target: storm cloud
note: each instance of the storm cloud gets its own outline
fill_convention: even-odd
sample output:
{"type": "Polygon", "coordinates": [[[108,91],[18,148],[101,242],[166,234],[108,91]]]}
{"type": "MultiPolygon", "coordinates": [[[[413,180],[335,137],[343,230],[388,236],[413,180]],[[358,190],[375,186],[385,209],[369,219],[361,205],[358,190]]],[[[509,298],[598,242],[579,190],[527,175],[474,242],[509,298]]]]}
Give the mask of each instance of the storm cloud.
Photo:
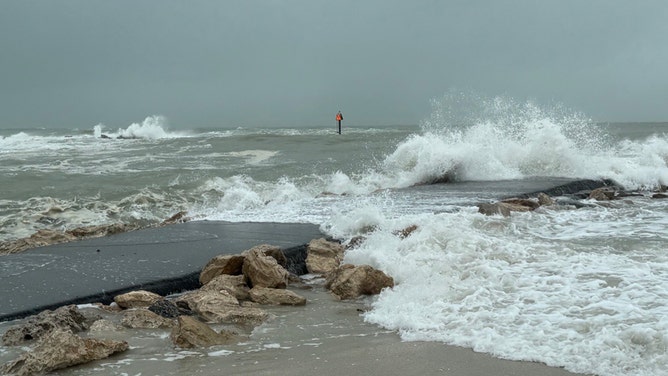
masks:
{"type": "Polygon", "coordinates": [[[155,114],[166,116],[172,128],[207,126],[315,126],[333,123],[334,114],[341,109],[348,125],[415,124],[430,115],[430,101],[453,89],[543,103],[557,102],[600,121],[668,121],[668,42],[668,3],[664,1],[490,1],[303,0],[265,1],[210,0],[190,1],[153,0],[139,1],[61,1],[5,0],[0,11],[0,127],[90,127],[99,123],[122,127],[155,114]]]}

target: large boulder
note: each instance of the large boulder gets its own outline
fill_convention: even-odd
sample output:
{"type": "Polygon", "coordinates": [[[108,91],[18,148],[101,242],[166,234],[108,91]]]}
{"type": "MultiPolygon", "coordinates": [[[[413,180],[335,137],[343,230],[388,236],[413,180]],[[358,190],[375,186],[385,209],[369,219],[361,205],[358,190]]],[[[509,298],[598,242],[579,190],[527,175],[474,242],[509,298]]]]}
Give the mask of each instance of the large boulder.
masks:
{"type": "Polygon", "coordinates": [[[208,322],[235,324],[246,326],[254,326],[263,322],[269,317],[268,313],[261,309],[254,307],[241,306],[236,298],[227,291],[204,290],[200,289],[183,295],[177,298],[175,302],[178,306],[187,308],[191,310],[208,322]]]}
{"type": "Polygon", "coordinates": [[[2,343],[7,346],[22,345],[42,337],[54,330],[59,328],[66,329],[76,332],[82,331],[88,329],[86,318],[75,305],[70,305],[61,307],[53,311],[45,310],[34,316],[29,317],[24,323],[10,327],[4,334],[2,338],[2,343]]]}
{"type": "Polygon", "coordinates": [[[207,347],[218,345],[233,343],[238,340],[238,336],[231,332],[225,331],[218,333],[204,323],[192,317],[186,316],[182,316],[177,319],[177,323],[171,333],[170,338],[175,346],[182,348],[207,347]]]}
{"type": "Polygon", "coordinates": [[[143,290],[138,290],[118,295],[114,297],[114,300],[118,306],[124,309],[137,308],[146,308],[158,301],[164,299],[163,297],[155,293],[143,290]]]}
{"type": "Polygon", "coordinates": [[[589,199],[593,199],[597,201],[607,201],[616,199],[616,189],[613,187],[603,187],[592,190],[588,197],[589,199]]]}
{"type": "Polygon", "coordinates": [[[285,289],[276,289],[260,287],[256,287],[252,288],[249,293],[252,301],[264,305],[285,305],[300,306],[306,304],[306,299],[292,291],[285,289]]]}
{"type": "Polygon", "coordinates": [[[341,299],[354,299],[362,295],[372,295],[379,294],[383,288],[392,287],[394,286],[393,278],[387,275],[383,272],[368,265],[355,266],[350,264],[344,264],[328,276],[325,287],[331,290],[337,296],[341,299]]]}
{"type": "Polygon", "coordinates": [[[541,192],[537,194],[538,203],[542,206],[550,206],[555,204],[555,200],[548,195],[542,192],[541,192]]]}
{"type": "Polygon", "coordinates": [[[496,215],[501,215],[505,217],[509,217],[511,211],[506,205],[499,202],[494,203],[484,203],[478,204],[478,212],[485,215],[489,216],[496,215]]]}
{"type": "Polygon", "coordinates": [[[243,275],[220,275],[215,277],[205,285],[201,287],[201,290],[216,291],[225,290],[240,301],[250,300],[249,292],[250,288],[246,285],[243,275]]]}
{"type": "Polygon", "coordinates": [[[163,317],[146,309],[131,309],[123,312],[123,316],[121,320],[121,324],[126,327],[135,329],[140,328],[148,329],[167,328],[172,328],[174,325],[174,320],[163,317]]]}
{"type": "Polygon", "coordinates": [[[113,354],[124,351],[128,349],[128,343],[124,341],[105,340],[89,338],[82,338],[74,334],[69,330],[60,328],[50,332],[39,341],[33,350],[22,354],[18,358],[3,365],[0,369],[0,373],[4,375],[15,375],[19,376],[41,374],[68,367],[106,358],[113,354]]]}
{"type": "Polygon", "coordinates": [[[261,244],[243,252],[242,251],[242,255],[247,255],[250,251],[255,250],[259,250],[266,256],[272,257],[277,261],[279,265],[283,266],[285,268],[287,264],[287,258],[283,251],[280,247],[268,244],[261,244]]]}
{"type": "Polygon", "coordinates": [[[244,261],[244,256],[238,255],[220,255],[211,259],[202,270],[200,274],[199,280],[202,285],[206,285],[208,283],[215,277],[221,275],[240,275],[242,272],[242,268],[244,261]]]}
{"type": "MultiPolygon", "coordinates": [[[[505,201],[493,203],[484,203],[478,204],[478,212],[489,216],[494,215],[501,215],[505,217],[509,217],[511,212],[526,212],[534,210],[536,208],[532,205],[528,205],[524,203],[520,203],[513,200],[507,202],[505,201]]],[[[527,200],[527,202],[532,202],[531,200],[527,200]]]]}
{"type": "Polygon", "coordinates": [[[250,287],[259,286],[273,288],[284,288],[287,286],[289,274],[287,270],[279,264],[277,260],[273,257],[266,255],[263,246],[258,246],[247,251],[242,269],[245,279],[250,287]]]}
{"type": "Polygon", "coordinates": [[[334,270],[339,266],[344,255],[345,249],[340,243],[329,241],[323,238],[314,239],[308,244],[307,249],[306,266],[309,273],[326,275],[334,270]]]}
{"type": "Polygon", "coordinates": [[[513,211],[529,211],[537,209],[540,205],[539,201],[536,199],[512,198],[502,200],[502,203],[510,205],[509,207],[514,208],[518,208],[513,211]]]}

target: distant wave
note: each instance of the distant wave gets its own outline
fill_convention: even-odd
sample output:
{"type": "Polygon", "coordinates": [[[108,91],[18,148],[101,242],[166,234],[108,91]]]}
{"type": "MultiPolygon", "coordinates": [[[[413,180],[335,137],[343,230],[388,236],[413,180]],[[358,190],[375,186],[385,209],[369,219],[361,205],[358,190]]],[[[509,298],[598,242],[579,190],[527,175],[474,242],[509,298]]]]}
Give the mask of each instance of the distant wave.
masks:
{"type": "Polygon", "coordinates": [[[116,133],[104,131],[105,126],[101,124],[94,126],[93,133],[96,138],[136,139],[143,139],[152,140],[184,137],[188,135],[183,132],[173,132],[166,130],[167,119],[163,116],[158,115],[154,115],[145,118],[141,123],[133,123],[125,129],[119,128],[116,133]]]}

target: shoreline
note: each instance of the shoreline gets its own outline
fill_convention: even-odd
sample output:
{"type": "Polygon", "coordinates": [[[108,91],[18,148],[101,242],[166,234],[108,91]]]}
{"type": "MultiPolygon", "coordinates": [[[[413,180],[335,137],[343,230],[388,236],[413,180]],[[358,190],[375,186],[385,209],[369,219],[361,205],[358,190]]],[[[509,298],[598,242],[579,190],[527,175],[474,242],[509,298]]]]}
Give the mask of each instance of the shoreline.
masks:
{"type": "MultiPolygon", "coordinates": [[[[325,290],[321,283],[316,282],[309,285],[298,284],[289,288],[308,298],[306,306],[297,307],[283,306],[265,307],[274,317],[253,330],[248,339],[236,344],[194,349],[174,349],[167,337],[169,331],[165,329],[137,331],[129,337],[130,330],[95,333],[96,337],[127,339],[131,350],[106,359],[55,371],[50,374],[62,376],[77,376],[103,373],[112,374],[174,375],[196,373],[203,376],[232,375],[254,375],[339,376],[343,374],[389,375],[510,376],[574,376],[583,374],[571,373],[563,368],[530,361],[516,361],[496,358],[489,354],[476,352],[471,349],[434,342],[417,341],[411,342],[402,341],[398,333],[364,321],[362,312],[368,308],[369,298],[363,298],[352,301],[341,301],[325,290]]],[[[99,308],[85,307],[91,313],[110,316],[99,308]]],[[[0,351],[0,361],[9,360],[11,354],[0,351]]],[[[4,332],[11,322],[0,323],[0,335],[4,332]]],[[[211,324],[217,330],[224,328],[224,324],[211,324]]]]}

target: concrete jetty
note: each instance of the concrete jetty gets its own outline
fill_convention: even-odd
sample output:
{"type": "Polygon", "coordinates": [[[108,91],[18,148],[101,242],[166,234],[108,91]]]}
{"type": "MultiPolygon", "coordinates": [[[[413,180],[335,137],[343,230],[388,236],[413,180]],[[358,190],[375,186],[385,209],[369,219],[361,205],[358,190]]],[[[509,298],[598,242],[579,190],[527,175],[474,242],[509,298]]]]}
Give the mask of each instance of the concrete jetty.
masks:
{"type": "Polygon", "coordinates": [[[298,223],[269,223],[210,221],[195,221],[162,227],[138,230],[104,237],[46,246],[15,254],[0,256],[0,321],[19,319],[39,312],[45,309],[53,309],[63,305],[99,302],[109,304],[115,295],[138,289],[152,291],[162,295],[198,288],[199,271],[212,257],[222,254],[236,254],[260,244],[271,244],[287,250],[302,247],[312,239],[324,237],[317,225],[298,223]]]}

